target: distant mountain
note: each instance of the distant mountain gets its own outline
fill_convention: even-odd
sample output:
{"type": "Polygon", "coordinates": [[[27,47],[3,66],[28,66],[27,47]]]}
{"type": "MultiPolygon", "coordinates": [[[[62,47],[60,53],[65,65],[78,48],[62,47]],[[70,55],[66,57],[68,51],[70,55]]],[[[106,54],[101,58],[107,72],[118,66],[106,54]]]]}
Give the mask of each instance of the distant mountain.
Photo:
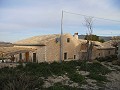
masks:
{"type": "Polygon", "coordinates": [[[106,41],[112,40],[110,39],[113,37],[109,36],[99,36],[99,39],[104,39],[106,41]]]}
{"type": "Polygon", "coordinates": [[[78,35],[79,40],[80,39],[84,39],[85,37],[85,35],[78,35]]]}
{"type": "Polygon", "coordinates": [[[13,46],[13,44],[9,42],[6,42],[0,41],[0,47],[9,47],[13,46]]]}
{"type": "MultiPolygon", "coordinates": [[[[104,39],[106,41],[112,40],[110,39],[113,37],[109,36],[99,36],[99,39],[104,39]]],[[[84,39],[85,37],[85,35],[78,35],[79,40],[80,39],[84,39]]]]}

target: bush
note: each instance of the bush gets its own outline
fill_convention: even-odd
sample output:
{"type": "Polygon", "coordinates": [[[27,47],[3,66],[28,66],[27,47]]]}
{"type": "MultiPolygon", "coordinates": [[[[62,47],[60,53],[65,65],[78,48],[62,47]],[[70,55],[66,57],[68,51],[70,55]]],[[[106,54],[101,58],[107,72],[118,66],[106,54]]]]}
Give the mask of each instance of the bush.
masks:
{"type": "Polygon", "coordinates": [[[93,73],[102,74],[104,75],[110,72],[110,70],[98,62],[88,63],[87,62],[82,64],[80,69],[83,70],[93,73]]]}
{"type": "Polygon", "coordinates": [[[56,75],[60,75],[64,74],[64,70],[62,66],[63,62],[62,64],[57,62],[54,62],[50,64],[50,70],[52,74],[56,75]]]}
{"type": "Polygon", "coordinates": [[[120,61],[119,60],[116,60],[112,61],[112,64],[115,65],[119,65],[120,67],[120,61]]]}
{"type": "Polygon", "coordinates": [[[73,61],[69,61],[71,62],[61,62],[63,63],[54,62],[50,64],[50,71],[55,75],[59,75],[57,76],[62,75],[66,73],[71,74],[71,73],[75,73],[76,69],[76,66],[80,63],[73,61]]]}
{"type": "Polygon", "coordinates": [[[0,78],[0,81],[3,81],[1,82],[0,83],[0,90],[35,90],[35,88],[39,88],[40,89],[43,84],[43,80],[38,77],[25,75],[19,75],[11,76],[10,74],[10,76],[2,78],[0,78]]]}
{"type": "Polygon", "coordinates": [[[47,77],[51,75],[50,68],[48,63],[38,63],[40,64],[36,63],[27,63],[25,67],[24,67],[21,65],[15,68],[18,70],[22,71],[27,74],[31,75],[42,76],[47,77]]]}
{"type": "Polygon", "coordinates": [[[25,67],[25,68],[21,65],[19,65],[16,69],[24,72],[31,75],[34,75],[47,77],[51,75],[59,75],[57,76],[62,75],[66,73],[71,74],[71,73],[75,73],[76,69],[76,66],[81,64],[76,61],[71,61],[69,62],[61,62],[63,63],[54,62],[50,64],[46,63],[38,63],[40,64],[36,63],[27,63],[25,67]]]}
{"type": "Polygon", "coordinates": [[[90,73],[88,76],[89,78],[94,79],[97,81],[102,82],[103,81],[107,82],[108,81],[106,77],[95,73],[90,73]]]}
{"type": "MultiPolygon", "coordinates": [[[[76,72],[76,69],[85,70],[93,74],[88,76],[91,78],[93,78],[97,80],[97,78],[98,78],[98,81],[101,81],[106,78],[105,77],[101,76],[110,72],[110,70],[102,65],[98,62],[91,62],[89,63],[85,61],[80,62],[78,61],[70,61],[68,62],[61,62],[63,63],[54,62],[50,64],[46,63],[26,63],[25,67],[21,64],[15,68],[11,68],[5,67],[7,68],[1,68],[0,71],[0,90],[5,90],[3,89],[11,90],[7,88],[18,88],[16,89],[19,90],[23,90],[24,88],[28,90],[30,89],[40,88],[41,90],[41,86],[43,83],[42,79],[39,79],[39,77],[43,77],[47,78],[48,76],[57,75],[57,76],[62,75],[66,73],[70,79],[71,80],[75,82],[80,84],[85,82],[85,77],[81,75],[76,72]],[[101,77],[100,78],[98,77],[97,77],[97,75],[101,77]],[[78,66],[79,66],[79,68],[75,68],[78,66]],[[20,89],[18,89],[19,86],[20,89]],[[103,75],[98,75],[101,74],[103,75]],[[26,84],[26,88],[25,86],[26,84]]],[[[74,88],[68,86],[60,85],[56,85],[55,83],[55,85],[49,88],[48,90],[70,90],[74,89],[74,88]],[[73,88],[71,89],[69,88],[73,88]]]]}
{"type": "Polygon", "coordinates": [[[85,77],[77,73],[75,73],[70,75],[69,76],[70,80],[71,80],[77,83],[81,83],[85,82],[85,77]]]}
{"type": "Polygon", "coordinates": [[[95,59],[101,62],[107,61],[108,62],[112,62],[113,60],[117,60],[117,55],[109,55],[111,56],[101,57],[95,59]]]}

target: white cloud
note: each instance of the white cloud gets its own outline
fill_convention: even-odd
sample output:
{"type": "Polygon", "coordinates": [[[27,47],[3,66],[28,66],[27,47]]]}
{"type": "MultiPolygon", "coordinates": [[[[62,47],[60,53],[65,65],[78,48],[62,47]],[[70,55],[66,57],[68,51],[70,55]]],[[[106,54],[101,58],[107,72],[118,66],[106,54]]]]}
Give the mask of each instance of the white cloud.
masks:
{"type": "Polygon", "coordinates": [[[92,15],[90,16],[95,16],[103,18],[113,19],[120,20],[120,19],[119,15],[120,17],[120,12],[115,9],[112,5],[110,1],[111,0],[99,0],[101,1],[95,0],[79,0],[78,4],[76,4],[78,5],[72,8],[72,6],[69,10],[72,12],[74,12],[83,14],[92,15]]]}
{"type": "MultiPolygon", "coordinates": [[[[41,0],[37,0],[35,1],[31,0],[27,1],[23,0],[18,2],[14,0],[13,1],[11,0],[11,7],[6,7],[0,8],[1,15],[0,16],[0,30],[6,30],[6,32],[10,30],[14,32],[13,33],[18,30],[20,30],[24,32],[25,29],[30,29],[32,34],[34,29],[47,29],[52,31],[53,28],[53,33],[55,29],[56,29],[60,30],[61,12],[61,10],[69,11],[71,12],[83,14],[104,18],[106,18],[120,21],[120,14],[119,10],[114,7],[111,1],[113,0],[68,0],[56,0],[58,1],[52,0],[51,1],[45,0],[46,1],[41,0]]],[[[83,23],[84,23],[84,17],[80,16],[73,15],[65,13],[64,14],[64,25],[66,25],[65,27],[67,27],[67,25],[74,26],[78,26],[77,27],[83,23]]],[[[112,22],[111,23],[107,23],[107,21],[100,20],[96,20],[98,21],[95,21],[95,25],[101,26],[104,25],[117,25],[118,23],[117,24],[112,22]]],[[[118,31],[113,30],[111,31],[116,33],[118,31]]],[[[104,34],[105,31],[102,31],[101,34],[104,34]]],[[[96,32],[97,35],[97,32],[100,33],[98,29],[96,32]]],[[[108,33],[111,32],[109,29],[108,33]]],[[[49,32],[48,30],[47,34],[49,32]]]]}

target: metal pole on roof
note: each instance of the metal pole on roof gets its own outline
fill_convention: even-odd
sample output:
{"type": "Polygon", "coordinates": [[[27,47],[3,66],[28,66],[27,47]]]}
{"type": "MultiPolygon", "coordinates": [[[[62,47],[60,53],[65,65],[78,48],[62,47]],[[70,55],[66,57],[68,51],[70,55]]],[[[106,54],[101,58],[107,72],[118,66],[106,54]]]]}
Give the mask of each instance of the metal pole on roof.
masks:
{"type": "Polygon", "coordinates": [[[62,62],[63,58],[63,39],[62,41],[63,37],[63,10],[62,10],[61,23],[61,29],[60,42],[60,64],[62,62]]]}

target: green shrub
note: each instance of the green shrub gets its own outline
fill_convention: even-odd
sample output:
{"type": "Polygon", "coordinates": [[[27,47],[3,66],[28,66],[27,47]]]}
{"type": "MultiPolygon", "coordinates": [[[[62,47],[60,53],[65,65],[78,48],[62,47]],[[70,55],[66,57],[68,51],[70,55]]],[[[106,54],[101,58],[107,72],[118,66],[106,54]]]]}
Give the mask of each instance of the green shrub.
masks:
{"type": "MultiPolygon", "coordinates": [[[[6,87],[7,88],[12,87],[14,88],[21,87],[20,89],[22,90],[24,87],[25,89],[24,84],[28,85],[27,86],[27,88],[41,88],[42,81],[39,79],[38,78],[38,82],[36,78],[43,77],[47,78],[46,77],[54,75],[62,75],[66,73],[67,73],[66,75],[73,81],[77,83],[82,83],[82,85],[85,81],[85,77],[77,73],[76,72],[77,67],[78,65],[80,70],[85,70],[93,74],[88,76],[91,78],[98,79],[98,81],[102,81],[102,79],[106,77],[103,77],[102,75],[106,74],[110,72],[110,70],[102,65],[98,62],[89,63],[85,61],[79,62],[81,61],[71,61],[67,62],[63,61],[62,63],[54,62],[50,64],[43,62],[45,63],[26,63],[25,67],[24,68],[22,64],[19,65],[15,68],[9,68],[7,67],[0,69],[0,90],[1,90],[6,87]],[[17,86],[13,87],[14,83],[15,84],[19,84],[17,86]],[[103,74],[100,76],[100,78],[96,76],[98,75],[99,76],[99,74],[103,74]],[[13,86],[8,86],[11,85],[13,86]]],[[[74,88],[68,86],[58,85],[55,84],[55,85],[49,88],[48,90],[73,90],[74,88]],[[71,88],[73,89],[70,89],[71,88]]]]}
{"type": "Polygon", "coordinates": [[[62,75],[66,73],[70,74],[75,72],[77,63],[73,61],[69,61],[71,62],[61,62],[63,63],[54,62],[50,64],[50,71],[55,75],[62,75]]]}
{"type": "Polygon", "coordinates": [[[21,71],[25,71],[23,72],[27,73],[31,75],[35,75],[47,77],[51,75],[59,75],[57,76],[62,75],[66,73],[74,73],[76,69],[76,64],[77,66],[78,62],[72,61],[68,62],[61,62],[63,63],[54,62],[50,64],[46,63],[38,63],[40,64],[36,63],[27,63],[25,67],[25,68],[21,65],[20,65],[16,68],[21,71]]]}
{"type": "Polygon", "coordinates": [[[27,63],[25,67],[24,67],[21,65],[15,68],[18,70],[22,71],[27,74],[31,75],[42,76],[47,77],[51,75],[50,68],[48,63],[38,63],[40,64],[36,63],[27,63]]]}
{"type": "Polygon", "coordinates": [[[84,70],[92,73],[103,74],[104,75],[110,72],[111,72],[108,68],[104,66],[100,63],[98,62],[89,63],[85,62],[87,63],[84,62],[81,66],[81,68],[79,69],[84,70]]]}
{"type": "Polygon", "coordinates": [[[19,75],[11,76],[10,74],[10,76],[2,78],[0,78],[0,81],[4,81],[2,82],[0,82],[0,90],[35,90],[35,88],[39,88],[40,89],[43,84],[43,80],[38,77],[34,76],[23,75],[19,75]]]}
{"type": "Polygon", "coordinates": [[[107,61],[108,62],[112,62],[113,60],[117,60],[117,55],[109,55],[111,56],[101,57],[95,59],[101,62],[107,61]]]}
{"type": "Polygon", "coordinates": [[[111,64],[116,65],[120,66],[120,61],[119,60],[115,60],[111,62],[113,63],[111,64]]]}
{"type": "Polygon", "coordinates": [[[52,73],[52,74],[56,75],[60,75],[64,74],[64,71],[61,63],[55,62],[54,62],[50,64],[50,70],[52,73]]]}
{"type": "Polygon", "coordinates": [[[105,82],[108,81],[106,77],[95,73],[90,73],[88,76],[89,78],[94,79],[95,79],[95,80],[100,82],[105,81],[105,82]]]}
{"type": "Polygon", "coordinates": [[[70,80],[71,80],[77,83],[81,83],[85,82],[85,77],[77,73],[72,73],[74,74],[69,75],[70,80]]]}

